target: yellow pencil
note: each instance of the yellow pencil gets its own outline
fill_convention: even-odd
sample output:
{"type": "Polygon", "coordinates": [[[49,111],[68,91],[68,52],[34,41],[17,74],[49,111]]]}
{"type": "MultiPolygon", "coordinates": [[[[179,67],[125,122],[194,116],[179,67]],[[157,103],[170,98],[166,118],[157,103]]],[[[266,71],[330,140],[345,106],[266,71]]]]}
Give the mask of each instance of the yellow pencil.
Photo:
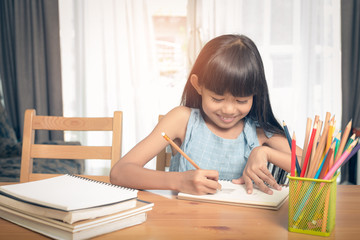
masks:
{"type": "Polygon", "coordinates": [[[322,157],[323,159],[326,153],[327,153],[331,146],[334,132],[335,130],[335,115],[334,115],[331,120],[330,123],[328,134],[327,138],[326,145],[325,149],[323,153],[322,157]]]}
{"type": "Polygon", "coordinates": [[[331,120],[330,125],[328,136],[326,147],[327,147],[327,151],[330,147],[332,142],[332,140],[335,130],[335,115],[334,115],[331,120]]]}
{"type": "Polygon", "coordinates": [[[180,147],[173,142],[163,131],[162,134],[162,135],[174,148],[186,159],[197,169],[200,169],[200,167],[187,155],[182,151],[180,147]]]}

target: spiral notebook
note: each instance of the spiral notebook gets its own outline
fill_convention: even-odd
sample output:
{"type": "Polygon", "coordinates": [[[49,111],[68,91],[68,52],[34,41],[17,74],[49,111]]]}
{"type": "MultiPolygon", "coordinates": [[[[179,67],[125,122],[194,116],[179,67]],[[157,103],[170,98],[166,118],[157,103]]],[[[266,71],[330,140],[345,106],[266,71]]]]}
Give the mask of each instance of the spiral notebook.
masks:
{"type": "Polygon", "coordinates": [[[128,227],[140,224],[146,221],[147,217],[147,214],[155,204],[137,199],[135,207],[127,210],[115,212],[101,217],[81,221],[71,224],[53,219],[17,211],[0,205],[0,217],[16,224],[47,236],[54,239],[92,239],[93,237],[119,230],[128,227]]]}
{"type": "Polygon", "coordinates": [[[0,193],[6,196],[29,203],[51,208],[58,209],[65,211],[71,211],[102,206],[116,203],[136,198],[138,190],[126,188],[73,175],[63,175],[55,177],[36,181],[10,185],[0,186],[0,193]]]}
{"type": "Polygon", "coordinates": [[[279,209],[288,197],[289,193],[289,187],[282,187],[281,191],[274,190],[272,195],[267,194],[263,192],[254,186],[253,193],[251,194],[247,194],[245,184],[241,185],[235,184],[229,181],[219,181],[223,188],[214,194],[200,195],[193,195],[179,192],[178,199],[216,203],[235,205],[242,206],[250,207],[263,208],[275,210],[279,209]]]}

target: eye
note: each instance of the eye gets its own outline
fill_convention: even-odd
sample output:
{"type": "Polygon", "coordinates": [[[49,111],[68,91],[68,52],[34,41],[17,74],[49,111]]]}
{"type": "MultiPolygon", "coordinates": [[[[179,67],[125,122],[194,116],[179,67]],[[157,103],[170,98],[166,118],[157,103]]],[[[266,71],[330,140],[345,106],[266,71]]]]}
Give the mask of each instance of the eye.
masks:
{"type": "Polygon", "coordinates": [[[244,104],[248,103],[248,100],[237,100],[236,99],[237,103],[242,104],[244,104]]]}
{"type": "Polygon", "coordinates": [[[220,102],[224,99],[213,97],[211,97],[212,101],[216,102],[220,102]]]}

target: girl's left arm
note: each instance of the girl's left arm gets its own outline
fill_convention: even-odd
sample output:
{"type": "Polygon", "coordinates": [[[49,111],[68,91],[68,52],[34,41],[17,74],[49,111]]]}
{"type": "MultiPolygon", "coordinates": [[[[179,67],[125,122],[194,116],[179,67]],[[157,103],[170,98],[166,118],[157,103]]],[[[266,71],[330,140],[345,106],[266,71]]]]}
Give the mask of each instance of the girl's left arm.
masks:
{"type": "MultiPolygon", "coordinates": [[[[261,130],[258,134],[260,146],[262,146],[266,152],[268,162],[270,162],[288,172],[290,172],[291,166],[291,150],[287,139],[284,135],[274,134],[271,138],[267,138],[263,131],[261,130]]],[[[296,153],[298,159],[301,159],[302,155],[302,149],[297,146],[296,153]]]]}
{"type": "MultiPolygon", "coordinates": [[[[257,133],[259,141],[260,146],[253,149],[249,157],[243,173],[243,176],[239,179],[232,180],[234,183],[245,184],[248,193],[252,193],[253,186],[253,182],[263,191],[269,194],[272,194],[272,190],[267,186],[269,185],[275,189],[280,190],[281,188],[277,183],[275,179],[267,168],[267,163],[270,162],[290,173],[291,163],[291,153],[289,145],[287,140],[285,136],[280,135],[276,134],[269,138],[265,135],[264,131],[259,128],[257,133]]],[[[301,149],[297,147],[297,151],[298,159],[300,159],[302,151],[301,149]]]]}

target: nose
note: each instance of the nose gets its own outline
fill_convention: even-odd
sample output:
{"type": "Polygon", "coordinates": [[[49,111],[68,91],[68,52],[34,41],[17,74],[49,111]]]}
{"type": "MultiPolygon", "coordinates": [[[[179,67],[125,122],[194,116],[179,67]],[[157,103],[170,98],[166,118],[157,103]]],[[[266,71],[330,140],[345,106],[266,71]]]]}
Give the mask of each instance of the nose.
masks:
{"type": "Polygon", "coordinates": [[[235,104],[232,102],[226,101],[222,107],[222,110],[223,114],[228,115],[233,115],[235,113],[236,109],[235,104]]]}

